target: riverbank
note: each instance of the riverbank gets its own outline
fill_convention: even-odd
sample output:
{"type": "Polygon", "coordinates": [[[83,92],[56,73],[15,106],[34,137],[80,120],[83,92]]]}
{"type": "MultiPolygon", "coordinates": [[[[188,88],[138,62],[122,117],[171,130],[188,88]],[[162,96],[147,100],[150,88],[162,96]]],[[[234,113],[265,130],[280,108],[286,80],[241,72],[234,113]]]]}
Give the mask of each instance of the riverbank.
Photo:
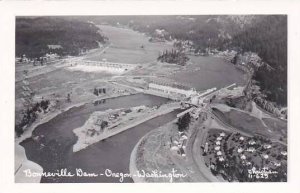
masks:
{"type": "MultiPolygon", "coordinates": [[[[170,103],[161,106],[157,109],[152,111],[146,111],[137,115],[133,117],[124,117],[125,120],[121,120],[111,125],[110,127],[100,134],[95,134],[97,131],[93,127],[101,129],[99,126],[95,125],[97,121],[94,114],[92,114],[86,123],[82,127],[72,130],[78,138],[77,142],[73,146],[73,152],[76,152],[86,148],[88,146],[118,134],[147,121],[159,116],[170,113],[176,109],[180,108],[180,103],[170,103]],[[95,131],[93,135],[88,135],[88,130],[95,131]]],[[[108,116],[113,113],[117,113],[117,111],[121,111],[121,109],[113,111],[109,110],[105,112],[101,113],[102,119],[103,121],[103,116],[108,116]]],[[[99,114],[99,112],[94,112],[99,114]]]]}
{"type": "Polygon", "coordinates": [[[21,136],[17,138],[15,138],[15,181],[18,182],[26,182],[33,180],[33,182],[40,182],[41,178],[42,177],[30,178],[26,177],[24,172],[22,168],[26,169],[30,169],[32,171],[38,171],[39,173],[43,172],[43,168],[39,165],[29,160],[28,159],[25,152],[24,148],[20,145],[21,142],[28,138],[32,138],[32,133],[36,127],[49,121],[59,115],[59,114],[72,108],[81,106],[85,104],[85,102],[81,102],[83,103],[78,103],[65,108],[65,109],[61,110],[57,110],[49,113],[42,117],[37,121],[27,128],[21,136]]]}
{"type": "Polygon", "coordinates": [[[15,182],[22,183],[39,183],[41,180],[41,176],[37,176],[27,177],[25,173],[26,170],[30,170],[33,173],[41,173],[43,172],[43,168],[38,164],[28,160],[27,156],[26,155],[25,150],[22,146],[18,145],[15,145],[15,182]]]}
{"type": "MultiPolygon", "coordinates": [[[[34,138],[29,138],[23,141],[20,145],[25,148],[28,159],[42,166],[45,172],[55,171],[60,168],[66,168],[72,172],[76,172],[74,168],[80,168],[85,171],[103,172],[107,169],[117,172],[129,173],[129,162],[131,152],[138,140],[150,131],[163,125],[176,118],[176,115],[182,110],[176,110],[164,115],[152,119],[98,143],[92,145],[82,151],[73,153],[73,145],[76,143],[77,139],[73,132],[74,129],[82,126],[93,112],[103,112],[109,109],[128,109],[135,106],[146,106],[151,107],[160,106],[171,101],[164,98],[142,94],[126,96],[94,103],[90,103],[83,106],[74,108],[64,112],[48,122],[37,127],[33,133],[34,138]]],[[[119,182],[118,178],[109,178],[106,176],[100,176],[93,178],[84,178],[75,176],[71,178],[65,177],[42,177],[41,183],[72,183],[91,182],[95,183],[106,182],[119,182]]],[[[123,182],[132,182],[132,178],[126,178],[123,182]]]]}
{"type": "MultiPolygon", "coordinates": [[[[15,138],[15,181],[18,182],[28,182],[30,179],[27,177],[25,175],[22,168],[27,169],[31,169],[29,170],[43,172],[43,168],[38,164],[31,161],[27,158],[24,148],[19,144],[27,138],[31,138],[32,136],[33,131],[39,126],[53,119],[60,114],[73,108],[82,106],[92,101],[90,100],[91,99],[76,103],[59,110],[57,109],[53,111],[48,112],[45,116],[41,117],[25,130],[23,134],[19,137],[15,138]]],[[[96,101],[115,98],[125,96],[133,95],[131,92],[130,94],[120,95],[101,97],[96,100],[96,101]]],[[[30,181],[34,180],[32,181],[36,182],[40,182],[41,178],[35,178],[30,181]]]]}
{"type": "Polygon", "coordinates": [[[135,183],[147,183],[147,181],[143,178],[136,176],[136,175],[139,170],[137,167],[137,160],[138,150],[140,145],[150,134],[150,132],[148,133],[142,137],[134,147],[134,148],[131,153],[130,158],[129,171],[134,182],[135,183]]]}

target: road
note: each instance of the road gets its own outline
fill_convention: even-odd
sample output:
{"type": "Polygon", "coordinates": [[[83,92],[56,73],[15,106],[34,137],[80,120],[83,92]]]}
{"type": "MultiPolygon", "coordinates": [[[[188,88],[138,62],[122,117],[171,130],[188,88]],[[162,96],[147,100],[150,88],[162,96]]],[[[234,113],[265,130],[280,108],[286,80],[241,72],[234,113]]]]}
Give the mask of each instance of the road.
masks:
{"type": "Polygon", "coordinates": [[[202,155],[201,145],[203,144],[206,139],[208,130],[210,128],[206,126],[207,129],[203,129],[203,123],[198,121],[192,128],[190,128],[192,132],[191,136],[189,138],[187,145],[187,157],[190,157],[193,161],[194,164],[197,168],[197,173],[199,178],[201,182],[217,182],[224,181],[224,180],[213,175],[210,170],[205,164],[205,162],[202,155]]]}
{"type": "MultiPolygon", "coordinates": [[[[249,137],[253,137],[253,134],[252,134],[245,132],[233,127],[227,123],[220,120],[213,112],[212,113],[210,108],[204,111],[209,114],[208,115],[208,119],[204,122],[206,123],[199,123],[194,125],[190,130],[192,133],[189,138],[187,146],[187,157],[191,157],[193,159],[193,163],[196,164],[196,165],[198,169],[197,174],[198,172],[198,177],[201,181],[202,182],[215,182],[226,181],[221,178],[222,177],[217,177],[212,174],[210,170],[205,164],[202,154],[201,146],[205,143],[207,137],[208,131],[212,128],[211,123],[212,125],[212,121],[216,121],[218,124],[222,126],[222,127],[218,129],[221,129],[228,132],[238,132],[243,135],[249,137]],[[203,125],[205,125],[205,129],[203,129],[203,125]]],[[[285,145],[287,145],[277,140],[272,140],[273,142],[277,142],[281,144],[285,145]]]]}
{"type": "Polygon", "coordinates": [[[193,132],[189,138],[187,146],[187,157],[190,157],[193,161],[193,163],[197,166],[197,170],[198,178],[199,178],[201,182],[222,182],[226,181],[221,178],[222,177],[217,177],[212,174],[210,170],[205,164],[202,154],[201,146],[203,145],[206,140],[208,132],[212,127],[211,128],[212,121],[216,121],[219,125],[221,125],[222,130],[229,132],[239,132],[244,135],[247,136],[253,136],[249,134],[241,131],[237,129],[228,124],[223,122],[216,116],[212,113],[210,108],[204,111],[208,114],[208,118],[205,122],[201,122],[199,121],[191,128],[189,129],[193,132]],[[203,129],[203,126],[205,126],[205,129],[203,129]]]}

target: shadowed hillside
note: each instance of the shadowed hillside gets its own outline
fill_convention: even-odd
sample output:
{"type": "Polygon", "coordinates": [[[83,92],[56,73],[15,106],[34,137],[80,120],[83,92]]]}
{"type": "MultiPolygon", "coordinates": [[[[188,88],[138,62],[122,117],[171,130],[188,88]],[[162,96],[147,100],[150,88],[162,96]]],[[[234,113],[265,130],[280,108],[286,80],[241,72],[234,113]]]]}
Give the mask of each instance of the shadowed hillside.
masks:
{"type": "Polygon", "coordinates": [[[251,27],[247,29],[243,32],[235,36],[233,40],[233,45],[239,46],[245,51],[250,51],[255,52],[268,64],[273,68],[269,69],[264,65],[255,71],[253,79],[257,81],[261,88],[263,92],[267,95],[268,99],[282,105],[287,105],[287,16],[275,16],[268,16],[259,22],[256,23],[251,27]]]}
{"type": "Polygon", "coordinates": [[[104,42],[104,37],[98,32],[98,28],[92,24],[86,22],[60,18],[54,17],[40,17],[30,18],[18,17],[16,20],[16,56],[21,56],[24,54],[29,58],[35,58],[43,56],[47,53],[51,52],[56,53],[60,55],[77,55],[83,51],[99,47],[98,46],[98,42],[104,42]]]}

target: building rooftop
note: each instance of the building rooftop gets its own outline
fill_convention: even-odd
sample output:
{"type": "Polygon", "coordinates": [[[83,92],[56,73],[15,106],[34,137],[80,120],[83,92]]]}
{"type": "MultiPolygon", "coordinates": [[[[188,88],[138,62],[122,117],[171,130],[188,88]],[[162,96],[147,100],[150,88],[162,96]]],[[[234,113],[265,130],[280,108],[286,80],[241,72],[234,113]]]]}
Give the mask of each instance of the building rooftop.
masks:
{"type": "Polygon", "coordinates": [[[246,157],[243,153],[241,156],[241,159],[245,160],[246,158],[246,157]]]}
{"type": "Polygon", "coordinates": [[[220,150],[220,146],[216,146],[214,149],[217,151],[220,150]]]}
{"type": "Polygon", "coordinates": [[[238,148],[237,152],[240,153],[244,151],[243,148],[238,148]]]}
{"type": "Polygon", "coordinates": [[[268,155],[264,154],[263,157],[264,159],[268,159],[270,157],[268,155]]]}
{"type": "Polygon", "coordinates": [[[222,140],[222,137],[218,137],[217,139],[218,141],[222,140]]]}
{"type": "Polygon", "coordinates": [[[156,80],[152,80],[148,83],[156,84],[158,85],[171,87],[183,90],[191,90],[193,89],[189,87],[184,85],[179,84],[172,82],[169,80],[162,79],[158,79],[156,80]]]}
{"type": "Polygon", "coordinates": [[[47,45],[49,49],[61,49],[63,47],[60,45],[47,45]]]}

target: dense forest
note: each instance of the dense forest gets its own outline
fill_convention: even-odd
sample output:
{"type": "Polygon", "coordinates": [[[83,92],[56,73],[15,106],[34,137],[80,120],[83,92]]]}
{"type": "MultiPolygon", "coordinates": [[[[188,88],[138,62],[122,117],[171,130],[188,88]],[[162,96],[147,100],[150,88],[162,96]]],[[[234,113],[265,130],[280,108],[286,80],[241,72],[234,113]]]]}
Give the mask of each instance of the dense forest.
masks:
{"type": "Polygon", "coordinates": [[[272,68],[267,68],[267,66],[262,66],[256,70],[254,74],[253,79],[257,81],[263,92],[267,95],[267,99],[275,102],[281,105],[287,105],[287,16],[276,16],[270,16],[264,17],[261,21],[254,24],[250,27],[241,33],[235,36],[232,41],[232,46],[237,46],[243,49],[241,51],[250,51],[255,52],[272,68]]]}
{"type": "Polygon", "coordinates": [[[98,47],[98,42],[104,42],[105,38],[99,33],[98,29],[95,25],[86,22],[68,18],[68,19],[61,18],[57,17],[17,17],[16,22],[16,56],[20,57],[24,54],[29,58],[38,58],[45,55],[47,53],[56,53],[61,56],[68,55],[77,55],[84,51],[98,47]],[[55,50],[47,45],[60,45],[55,50]]]}

